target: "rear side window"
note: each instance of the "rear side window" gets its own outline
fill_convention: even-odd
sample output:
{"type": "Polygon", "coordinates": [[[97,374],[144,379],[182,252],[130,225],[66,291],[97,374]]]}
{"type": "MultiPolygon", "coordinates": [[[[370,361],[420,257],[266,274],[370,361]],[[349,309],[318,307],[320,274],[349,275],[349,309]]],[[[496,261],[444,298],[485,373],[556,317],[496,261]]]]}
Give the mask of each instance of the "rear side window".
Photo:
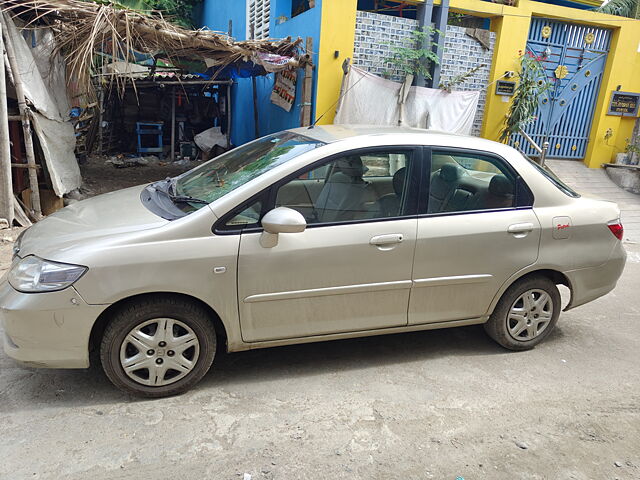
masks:
{"type": "Polygon", "coordinates": [[[514,172],[499,158],[485,154],[442,150],[433,150],[429,181],[429,195],[427,207],[427,212],[432,214],[490,210],[512,208],[525,205],[531,199],[524,199],[520,180],[514,172]]]}
{"type": "Polygon", "coordinates": [[[574,198],[579,198],[581,194],[579,194],[572,189],[563,182],[550,170],[546,167],[540,165],[526,157],[525,157],[538,171],[561,191],[568,196],[574,198]]]}

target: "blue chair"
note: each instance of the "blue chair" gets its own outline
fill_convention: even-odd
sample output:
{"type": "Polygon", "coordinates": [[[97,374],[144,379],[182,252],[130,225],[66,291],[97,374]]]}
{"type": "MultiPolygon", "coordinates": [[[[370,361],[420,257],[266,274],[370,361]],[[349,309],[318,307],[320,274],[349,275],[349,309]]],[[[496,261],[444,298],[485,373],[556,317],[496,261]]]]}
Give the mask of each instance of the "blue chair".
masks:
{"type": "Polygon", "coordinates": [[[162,154],[163,150],[163,122],[136,122],[136,130],[138,138],[138,144],[137,154],[158,153],[162,154]],[[153,145],[151,146],[142,146],[145,145],[153,145]]]}

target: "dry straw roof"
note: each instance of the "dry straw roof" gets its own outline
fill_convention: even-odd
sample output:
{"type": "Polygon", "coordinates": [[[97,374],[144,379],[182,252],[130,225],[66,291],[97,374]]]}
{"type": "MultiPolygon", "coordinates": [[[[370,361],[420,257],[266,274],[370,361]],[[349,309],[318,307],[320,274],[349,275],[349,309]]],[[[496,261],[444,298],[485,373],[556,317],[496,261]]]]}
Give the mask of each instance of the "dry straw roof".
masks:
{"type": "Polygon", "coordinates": [[[177,64],[183,59],[207,61],[208,65],[222,68],[237,62],[252,61],[258,53],[268,53],[297,58],[301,39],[235,41],[225,34],[204,29],[189,30],[169,22],[158,12],[139,12],[81,0],[3,0],[3,10],[20,18],[27,28],[48,26],[54,33],[58,48],[66,59],[69,76],[89,90],[96,53],[108,50],[113,58],[135,63],[135,52],[162,56],[177,64]]]}

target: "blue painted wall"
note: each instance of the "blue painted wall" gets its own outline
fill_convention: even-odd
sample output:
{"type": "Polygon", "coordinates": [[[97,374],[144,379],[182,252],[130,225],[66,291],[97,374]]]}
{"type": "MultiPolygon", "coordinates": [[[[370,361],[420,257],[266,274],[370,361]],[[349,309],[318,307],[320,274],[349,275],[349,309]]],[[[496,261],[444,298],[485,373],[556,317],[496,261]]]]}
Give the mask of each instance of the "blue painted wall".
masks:
{"type": "MultiPolygon", "coordinates": [[[[292,0],[271,0],[270,36],[274,38],[299,37],[304,39],[309,36],[313,38],[313,51],[317,52],[319,47],[322,0],[316,0],[316,6],[309,10],[290,19],[292,0]],[[287,16],[287,21],[279,23],[278,17],[287,16]]],[[[273,74],[256,78],[258,105],[259,131],[260,137],[280,130],[299,126],[302,97],[302,88],[303,70],[299,69],[295,104],[289,112],[271,103],[270,98],[274,80],[273,74]]],[[[227,33],[230,19],[232,22],[232,36],[238,40],[246,39],[247,28],[246,21],[246,0],[205,0],[202,21],[202,25],[210,29],[227,33]]],[[[251,79],[238,79],[232,88],[232,143],[237,146],[254,139],[255,135],[253,108],[253,93],[251,79]]],[[[314,69],[312,104],[316,96],[316,70],[314,69]]],[[[317,65],[317,53],[314,53],[314,64],[317,65]]],[[[315,118],[315,113],[312,109],[312,118],[315,118]]]]}

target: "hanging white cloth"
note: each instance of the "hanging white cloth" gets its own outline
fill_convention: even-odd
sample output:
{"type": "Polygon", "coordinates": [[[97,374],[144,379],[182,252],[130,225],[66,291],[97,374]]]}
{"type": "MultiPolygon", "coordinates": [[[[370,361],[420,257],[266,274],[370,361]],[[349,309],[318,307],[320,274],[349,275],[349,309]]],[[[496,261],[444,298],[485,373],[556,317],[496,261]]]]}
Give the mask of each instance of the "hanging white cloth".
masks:
{"type": "MultiPolygon", "coordinates": [[[[356,67],[351,67],[343,88],[345,93],[340,101],[334,123],[341,124],[398,125],[401,103],[397,102],[401,92],[402,84],[387,80],[356,67]]],[[[480,94],[480,91],[454,91],[450,93],[443,90],[420,87],[411,87],[405,102],[402,125],[468,135],[472,133],[471,132],[480,94]]]]}
{"type": "Polygon", "coordinates": [[[34,126],[34,130],[39,141],[55,194],[60,197],[81,186],[81,173],[74,153],[75,143],[75,134],[73,126],[69,121],[69,105],[65,81],[64,65],[59,55],[53,56],[54,46],[52,33],[47,30],[36,30],[28,32],[29,42],[25,39],[9,16],[5,15],[8,35],[16,51],[17,67],[20,73],[28,102],[33,106],[31,116],[34,126]]]}

